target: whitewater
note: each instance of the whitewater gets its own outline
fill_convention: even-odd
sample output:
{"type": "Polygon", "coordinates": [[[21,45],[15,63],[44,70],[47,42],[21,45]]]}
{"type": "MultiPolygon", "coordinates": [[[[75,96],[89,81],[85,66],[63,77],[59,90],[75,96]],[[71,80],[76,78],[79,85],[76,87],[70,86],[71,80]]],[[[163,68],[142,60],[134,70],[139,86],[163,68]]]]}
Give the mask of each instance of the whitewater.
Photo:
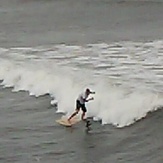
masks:
{"type": "Polygon", "coordinates": [[[28,91],[30,96],[38,97],[48,94],[51,98],[51,105],[57,105],[57,109],[56,112],[69,115],[75,110],[75,101],[79,93],[88,87],[96,92],[94,96],[94,101],[87,103],[88,112],[86,116],[91,116],[96,121],[100,121],[104,124],[111,124],[119,128],[131,125],[147,116],[149,112],[152,112],[158,109],[162,109],[163,103],[163,79],[163,54],[163,40],[158,41],[140,42],[116,42],[109,44],[104,43],[79,45],[71,45],[61,44],[50,46],[24,47],[2,48],[0,50],[0,76],[1,84],[4,88],[11,87],[13,92],[28,91]]]}

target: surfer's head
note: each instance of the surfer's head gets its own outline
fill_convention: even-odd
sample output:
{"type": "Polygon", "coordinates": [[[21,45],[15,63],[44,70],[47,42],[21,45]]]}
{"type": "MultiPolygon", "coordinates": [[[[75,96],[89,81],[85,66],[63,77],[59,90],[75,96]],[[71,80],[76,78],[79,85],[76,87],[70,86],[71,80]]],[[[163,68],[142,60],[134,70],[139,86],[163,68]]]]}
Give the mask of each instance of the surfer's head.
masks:
{"type": "Polygon", "coordinates": [[[88,94],[88,96],[91,92],[89,88],[86,89],[86,94],[88,94]]]}

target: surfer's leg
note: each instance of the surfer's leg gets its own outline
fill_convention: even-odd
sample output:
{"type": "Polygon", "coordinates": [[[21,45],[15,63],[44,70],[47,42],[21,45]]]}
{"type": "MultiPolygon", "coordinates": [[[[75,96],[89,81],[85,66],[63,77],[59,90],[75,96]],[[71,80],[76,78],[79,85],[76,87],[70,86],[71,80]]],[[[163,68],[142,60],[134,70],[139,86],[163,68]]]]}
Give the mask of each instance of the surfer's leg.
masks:
{"type": "Polygon", "coordinates": [[[80,108],[81,106],[79,101],[77,99],[76,104],[76,109],[74,113],[68,118],[69,123],[70,121],[73,117],[77,115],[80,110],[80,108]]]}
{"type": "Polygon", "coordinates": [[[81,109],[82,109],[82,113],[81,118],[84,122],[85,120],[85,115],[87,111],[87,110],[84,104],[82,104],[81,109]]]}
{"type": "Polygon", "coordinates": [[[84,119],[85,115],[85,112],[83,112],[81,116],[81,118],[84,122],[85,121],[85,117],[84,119]]]}
{"type": "Polygon", "coordinates": [[[83,114],[82,112],[82,114],[81,119],[84,121],[87,128],[88,129],[90,129],[90,125],[91,125],[90,121],[86,118],[85,119],[85,115],[87,111],[87,110],[84,104],[82,107],[83,114]]]}
{"type": "Polygon", "coordinates": [[[86,124],[86,126],[88,129],[91,124],[89,120],[90,119],[85,118],[85,113],[86,115],[87,110],[84,104],[83,104],[81,108],[83,112],[81,118],[86,124]]]}
{"type": "Polygon", "coordinates": [[[70,121],[73,117],[77,115],[80,109],[76,109],[76,110],[68,119],[69,123],[70,121]]]}

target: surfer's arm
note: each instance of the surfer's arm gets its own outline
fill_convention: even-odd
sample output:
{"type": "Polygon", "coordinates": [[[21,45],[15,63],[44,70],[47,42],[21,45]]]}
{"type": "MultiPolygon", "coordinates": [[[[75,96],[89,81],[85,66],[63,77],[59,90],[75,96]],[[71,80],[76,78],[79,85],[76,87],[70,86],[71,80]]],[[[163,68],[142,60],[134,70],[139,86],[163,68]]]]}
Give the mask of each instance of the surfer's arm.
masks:
{"type": "MultiPolygon", "coordinates": [[[[86,99],[88,98],[83,97],[81,98],[85,101],[83,102],[87,102],[91,100],[95,100],[94,99],[93,97],[86,99]]],[[[95,94],[95,92],[90,92],[90,94],[95,94]]]]}
{"type": "Polygon", "coordinates": [[[92,97],[88,99],[84,99],[85,102],[87,102],[91,100],[94,100],[94,98],[92,97]]]}
{"type": "MultiPolygon", "coordinates": [[[[86,98],[86,102],[91,101],[89,100],[94,100],[94,98],[92,97],[87,99],[86,98]]],[[[90,94],[95,94],[95,92],[90,92],[90,94]]]]}

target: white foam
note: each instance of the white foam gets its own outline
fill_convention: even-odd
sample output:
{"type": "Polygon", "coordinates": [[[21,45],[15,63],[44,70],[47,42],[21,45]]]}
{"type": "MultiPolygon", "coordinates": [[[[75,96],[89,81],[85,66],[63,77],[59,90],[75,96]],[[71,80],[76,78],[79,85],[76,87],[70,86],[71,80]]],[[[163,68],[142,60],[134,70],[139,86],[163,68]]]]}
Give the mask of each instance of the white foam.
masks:
{"type": "MultiPolygon", "coordinates": [[[[97,92],[94,96],[95,100],[90,102],[86,105],[88,109],[88,116],[93,116],[97,120],[102,120],[102,124],[112,124],[118,127],[122,127],[127,126],[144,117],[145,117],[148,112],[153,111],[159,106],[163,105],[162,97],[159,95],[150,91],[146,90],[144,85],[143,89],[136,88],[137,85],[135,85],[135,89],[128,89],[131,87],[118,87],[114,86],[114,81],[104,75],[99,71],[99,75],[94,76],[94,69],[90,70],[82,69],[73,69],[77,67],[68,67],[70,66],[62,67],[58,60],[52,60],[42,54],[40,59],[38,55],[36,60],[26,55],[21,55],[21,63],[18,58],[19,54],[16,55],[15,59],[12,58],[15,56],[9,54],[8,57],[1,57],[0,61],[1,65],[0,70],[0,79],[3,80],[2,84],[6,87],[13,87],[13,91],[18,91],[22,90],[29,91],[30,95],[38,96],[43,95],[48,93],[51,97],[55,98],[51,102],[52,105],[58,103],[58,108],[57,112],[63,112],[69,115],[74,111],[75,107],[76,96],[87,87],[89,87],[97,92]]],[[[120,67],[119,67],[112,70],[112,73],[119,72],[123,75],[121,71],[120,67]]],[[[84,56],[84,61],[88,56],[80,55],[78,59],[82,62],[84,56]]],[[[143,78],[142,73],[137,76],[143,78]]],[[[72,49],[81,49],[79,46],[79,48],[73,47],[72,49]]],[[[107,66],[106,62],[101,64],[102,65],[107,66]]],[[[95,48],[100,50],[100,45],[95,48]]],[[[70,46],[67,51],[72,51],[70,46]]],[[[26,49],[23,48],[23,52],[26,52],[26,49]]],[[[100,59],[97,66],[97,68],[100,64],[100,59]]],[[[103,49],[106,51],[107,46],[103,49]]],[[[63,50],[65,54],[67,50],[63,50]]],[[[125,72],[127,68],[125,64],[125,72]]],[[[52,52],[48,54],[53,55],[52,52]]],[[[105,44],[101,46],[103,48],[105,44]]],[[[19,47],[19,53],[21,50],[19,47]]],[[[28,47],[28,51],[31,51],[28,47]]],[[[59,55],[59,52],[56,53],[59,55]]],[[[97,55],[94,56],[97,58],[97,55]]],[[[94,60],[91,61],[94,63],[94,60]]],[[[131,78],[127,78],[128,80],[131,78]]]]}

